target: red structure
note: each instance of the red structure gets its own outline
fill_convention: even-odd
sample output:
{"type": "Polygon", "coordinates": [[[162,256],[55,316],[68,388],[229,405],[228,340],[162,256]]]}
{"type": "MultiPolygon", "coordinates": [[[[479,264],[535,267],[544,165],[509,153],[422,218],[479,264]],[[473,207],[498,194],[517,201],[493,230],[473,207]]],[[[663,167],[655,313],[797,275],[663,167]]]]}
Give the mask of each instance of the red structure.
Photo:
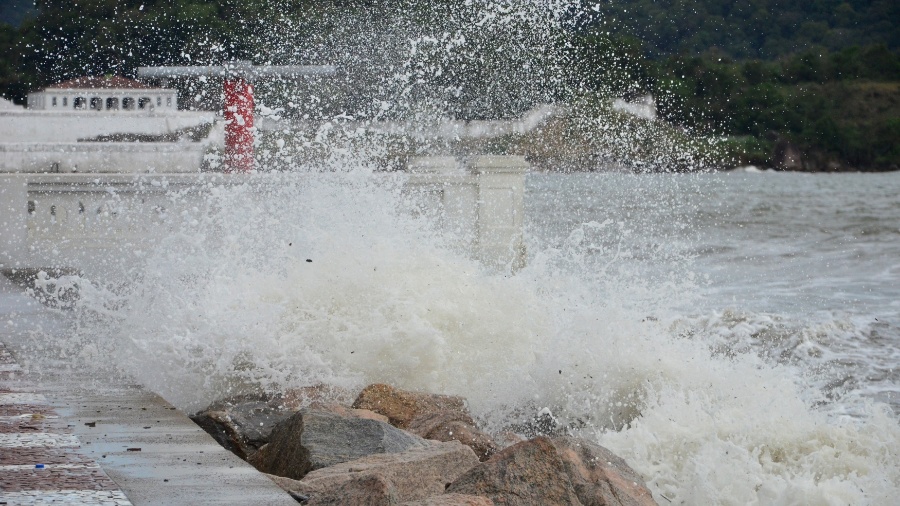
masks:
{"type": "Polygon", "coordinates": [[[224,162],[227,172],[237,171],[248,172],[254,170],[254,98],[252,85],[241,78],[225,79],[224,85],[225,153],[224,162]]]}
{"type": "Polygon", "coordinates": [[[144,78],[156,78],[160,79],[207,76],[224,78],[225,101],[223,112],[225,123],[225,149],[224,166],[226,172],[249,172],[255,169],[254,146],[255,137],[254,120],[255,107],[252,80],[259,78],[333,74],[337,69],[332,66],[255,66],[247,62],[234,62],[222,66],[142,67],[138,68],[138,76],[144,78]]]}

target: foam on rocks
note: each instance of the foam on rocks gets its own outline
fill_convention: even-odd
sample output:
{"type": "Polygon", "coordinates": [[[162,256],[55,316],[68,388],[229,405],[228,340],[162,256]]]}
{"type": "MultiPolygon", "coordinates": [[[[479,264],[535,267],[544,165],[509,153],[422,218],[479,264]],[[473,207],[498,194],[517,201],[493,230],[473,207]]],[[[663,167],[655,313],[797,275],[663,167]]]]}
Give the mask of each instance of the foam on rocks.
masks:
{"type": "MultiPolygon", "coordinates": [[[[224,407],[256,406],[267,413],[276,408],[283,420],[275,425],[238,423],[234,417],[227,429],[235,432],[222,444],[229,445],[238,440],[269,441],[247,459],[297,500],[307,505],[478,506],[496,504],[602,506],[650,506],[656,504],[642,477],[608,449],[586,440],[563,435],[524,440],[522,434],[499,434],[510,446],[500,452],[491,435],[481,430],[468,411],[465,398],[402,390],[382,383],[364,388],[350,408],[337,402],[323,402],[318,392],[330,390],[320,385],[305,393],[275,394],[254,402],[242,397],[214,402],[202,416],[224,407]],[[372,417],[390,419],[390,424],[372,417]]],[[[522,425],[525,433],[535,427],[522,425]]],[[[560,427],[547,432],[563,432],[560,427]]],[[[342,392],[344,403],[349,396],[342,392]]]]}

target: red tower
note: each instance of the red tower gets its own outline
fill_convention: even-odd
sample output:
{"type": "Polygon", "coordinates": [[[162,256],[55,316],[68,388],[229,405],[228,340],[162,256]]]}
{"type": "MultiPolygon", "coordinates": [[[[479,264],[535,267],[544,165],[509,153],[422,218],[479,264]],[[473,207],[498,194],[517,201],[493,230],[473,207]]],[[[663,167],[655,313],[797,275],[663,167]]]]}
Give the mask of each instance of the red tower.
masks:
{"type": "Polygon", "coordinates": [[[254,98],[252,85],[242,78],[237,78],[226,78],[224,82],[224,92],[225,100],[224,109],[225,131],[225,149],[224,164],[227,172],[237,171],[248,172],[254,169],[254,98]]]}

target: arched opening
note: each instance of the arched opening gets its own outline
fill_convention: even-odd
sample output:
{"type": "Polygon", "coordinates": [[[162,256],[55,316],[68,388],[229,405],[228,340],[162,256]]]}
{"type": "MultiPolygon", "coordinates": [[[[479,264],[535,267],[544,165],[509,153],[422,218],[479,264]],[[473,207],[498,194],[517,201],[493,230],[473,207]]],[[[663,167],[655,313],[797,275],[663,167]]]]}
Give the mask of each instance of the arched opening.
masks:
{"type": "Polygon", "coordinates": [[[110,97],[106,99],[106,109],[109,110],[118,110],[119,108],[119,99],[114,97],[110,97]]]}

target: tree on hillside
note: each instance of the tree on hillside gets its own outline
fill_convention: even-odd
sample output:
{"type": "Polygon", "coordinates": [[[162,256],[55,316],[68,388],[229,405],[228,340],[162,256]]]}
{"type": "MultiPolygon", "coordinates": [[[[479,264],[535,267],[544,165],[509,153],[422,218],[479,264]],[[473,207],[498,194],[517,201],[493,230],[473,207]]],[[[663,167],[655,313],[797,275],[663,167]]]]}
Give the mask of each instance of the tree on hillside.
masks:
{"type": "MultiPolygon", "coordinates": [[[[157,65],[218,64],[226,61],[247,60],[257,64],[337,64],[343,71],[327,83],[328,89],[309,100],[284,100],[284,94],[297,83],[261,83],[261,97],[270,92],[282,97],[279,102],[296,104],[298,115],[315,109],[333,114],[360,112],[370,116],[400,117],[425,113],[468,118],[498,117],[518,114],[539,102],[553,101],[563,86],[567,55],[560,51],[565,34],[543,8],[528,0],[505,0],[469,2],[398,0],[334,0],[330,1],[260,0],[38,0],[37,16],[20,27],[13,52],[21,56],[2,61],[11,68],[5,93],[22,97],[25,91],[81,75],[133,75],[138,66],[157,65]]],[[[212,87],[180,83],[182,104],[214,103],[212,87]]]]}

